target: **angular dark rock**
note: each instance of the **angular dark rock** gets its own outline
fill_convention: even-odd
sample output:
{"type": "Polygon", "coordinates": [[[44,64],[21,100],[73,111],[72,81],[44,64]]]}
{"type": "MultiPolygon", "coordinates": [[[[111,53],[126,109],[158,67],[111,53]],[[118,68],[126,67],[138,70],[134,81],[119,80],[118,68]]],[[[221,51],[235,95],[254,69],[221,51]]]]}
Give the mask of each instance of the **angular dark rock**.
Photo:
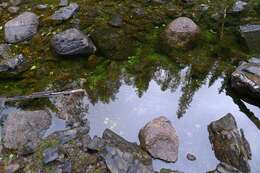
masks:
{"type": "Polygon", "coordinates": [[[108,129],[104,131],[102,139],[105,141],[105,145],[102,153],[102,157],[104,158],[107,166],[110,171],[110,172],[117,173],[152,173],[154,172],[152,168],[152,162],[151,158],[146,152],[142,151],[140,147],[136,144],[135,143],[131,143],[127,141],[110,130],[109,131],[108,129]]]}
{"type": "Polygon", "coordinates": [[[248,25],[244,25],[240,26],[240,32],[243,38],[245,39],[248,46],[252,52],[254,52],[259,53],[260,51],[259,46],[260,48],[260,24],[246,24],[248,25]]]}
{"type": "Polygon", "coordinates": [[[88,55],[93,54],[96,50],[96,48],[91,39],[86,35],[80,31],[74,28],[73,28],[65,31],[54,36],[51,41],[52,46],[56,52],[57,53],[60,55],[66,56],[79,55],[79,54],[88,55]]]}
{"type": "Polygon", "coordinates": [[[52,162],[58,159],[59,157],[58,148],[47,148],[47,149],[43,151],[43,158],[44,164],[47,164],[52,162]]]}
{"type": "Polygon", "coordinates": [[[252,58],[249,62],[244,62],[232,73],[231,78],[231,87],[236,91],[241,94],[258,102],[260,101],[260,59],[256,58],[252,58]]]}
{"type": "Polygon", "coordinates": [[[139,134],[140,145],[141,145],[143,149],[150,153],[153,158],[160,159],[169,162],[176,162],[178,158],[179,140],[176,131],[169,120],[165,117],[159,117],[146,124],[140,131],[139,134]]]}
{"type": "Polygon", "coordinates": [[[22,154],[26,154],[32,152],[38,145],[41,140],[41,137],[43,137],[43,132],[49,128],[51,124],[51,115],[45,111],[41,110],[39,111],[20,111],[9,114],[6,121],[4,123],[3,134],[5,135],[3,136],[4,142],[4,147],[8,149],[15,149],[22,153],[22,154]]]}
{"type": "Polygon", "coordinates": [[[241,136],[238,129],[237,130],[237,125],[233,115],[229,114],[227,114],[227,115],[220,119],[211,123],[208,127],[209,134],[209,138],[214,150],[216,158],[220,161],[232,166],[244,173],[249,173],[250,171],[250,167],[248,161],[249,160],[251,160],[251,152],[249,147],[249,143],[246,141],[245,137],[241,136]]]}
{"type": "Polygon", "coordinates": [[[39,23],[38,18],[34,13],[30,12],[24,12],[15,18],[7,22],[4,27],[5,29],[5,40],[9,43],[16,43],[24,41],[29,39],[33,37],[37,32],[38,27],[39,23]]]}
{"type": "Polygon", "coordinates": [[[76,3],[70,3],[70,5],[65,7],[63,7],[56,11],[55,12],[51,17],[50,15],[50,19],[54,20],[63,21],[61,20],[66,20],[70,18],[78,11],[79,7],[80,6],[76,3]]]}

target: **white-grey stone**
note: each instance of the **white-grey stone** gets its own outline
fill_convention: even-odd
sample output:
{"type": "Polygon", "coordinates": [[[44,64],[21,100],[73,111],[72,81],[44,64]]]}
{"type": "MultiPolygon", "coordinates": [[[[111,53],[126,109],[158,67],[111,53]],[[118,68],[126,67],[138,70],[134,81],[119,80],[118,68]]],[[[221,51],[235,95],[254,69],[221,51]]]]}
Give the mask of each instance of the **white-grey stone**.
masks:
{"type": "Polygon", "coordinates": [[[39,23],[38,18],[34,13],[28,12],[24,12],[15,18],[7,22],[4,27],[5,31],[5,38],[6,42],[11,43],[16,43],[24,41],[29,39],[33,37],[37,32],[38,27],[39,23]]]}

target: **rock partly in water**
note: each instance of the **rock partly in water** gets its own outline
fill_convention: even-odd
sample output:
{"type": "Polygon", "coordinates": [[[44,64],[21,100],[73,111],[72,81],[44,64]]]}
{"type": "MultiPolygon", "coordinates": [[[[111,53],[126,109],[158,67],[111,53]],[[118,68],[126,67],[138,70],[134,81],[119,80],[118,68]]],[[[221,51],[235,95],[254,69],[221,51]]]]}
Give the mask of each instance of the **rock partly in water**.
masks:
{"type": "Polygon", "coordinates": [[[260,25],[258,24],[250,24],[246,25],[240,26],[240,32],[242,36],[246,41],[247,44],[250,50],[253,52],[259,53],[260,51],[259,46],[260,48],[260,25]]]}
{"type": "Polygon", "coordinates": [[[77,29],[73,28],[65,31],[54,36],[51,41],[52,46],[57,54],[65,56],[82,55],[89,55],[95,53],[96,49],[96,48],[91,39],[86,35],[77,29]]]}
{"type": "Polygon", "coordinates": [[[197,159],[196,156],[190,153],[188,153],[186,157],[187,157],[187,159],[191,161],[195,161],[197,159]]]}
{"type": "Polygon", "coordinates": [[[196,41],[200,33],[200,27],[189,18],[185,17],[179,17],[170,23],[167,27],[165,31],[166,41],[169,46],[176,48],[187,48],[191,46],[194,41],[196,41]]]}
{"type": "Polygon", "coordinates": [[[227,164],[222,162],[223,163],[218,164],[218,165],[214,171],[210,171],[207,173],[242,173],[242,172],[235,168],[227,164]]]}
{"type": "Polygon", "coordinates": [[[175,129],[167,118],[162,116],[153,120],[147,124],[140,130],[139,134],[139,138],[141,146],[148,152],[150,153],[153,158],[160,159],[169,162],[176,162],[178,158],[179,140],[175,129]]]}
{"type": "Polygon", "coordinates": [[[250,167],[248,161],[249,160],[251,160],[251,154],[250,147],[248,142],[245,138],[241,128],[241,135],[237,127],[237,125],[233,115],[229,114],[227,114],[227,115],[220,119],[211,123],[208,127],[209,134],[209,138],[214,150],[216,158],[220,161],[232,166],[244,173],[249,173],[250,171],[250,167]]]}
{"type": "Polygon", "coordinates": [[[9,43],[16,43],[24,41],[32,38],[37,32],[38,27],[39,23],[38,18],[34,13],[28,12],[24,12],[15,18],[7,22],[4,27],[5,29],[5,40],[9,43]]]}
{"type": "Polygon", "coordinates": [[[131,143],[127,141],[110,130],[109,131],[108,129],[104,131],[102,139],[103,139],[105,144],[102,153],[102,155],[109,170],[114,173],[154,173],[152,166],[152,161],[150,156],[140,148],[137,144],[133,143],[131,143]]]}
{"type": "Polygon", "coordinates": [[[55,12],[51,17],[50,15],[50,19],[55,20],[61,21],[66,20],[67,20],[73,16],[78,10],[79,9],[79,5],[76,3],[70,3],[70,5],[69,6],[63,7],[56,11],[55,12]]]}
{"type": "Polygon", "coordinates": [[[8,149],[13,149],[17,150],[23,154],[31,153],[38,145],[40,141],[42,136],[44,135],[43,132],[49,128],[51,124],[51,115],[45,111],[41,110],[39,111],[20,111],[9,114],[6,121],[4,123],[3,134],[4,132],[3,140],[4,138],[4,147],[8,149]]]}
{"type": "Polygon", "coordinates": [[[161,173],[185,173],[177,170],[164,169],[161,169],[160,172],[161,173]]]}
{"type": "Polygon", "coordinates": [[[232,73],[231,80],[231,86],[234,90],[243,95],[249,98],[249,99],[256,100],[256,102],[259,102],[260,100],[260,59],[256,58],[253,58],[248,61],[250,62],[244,62],[232,73]]]}

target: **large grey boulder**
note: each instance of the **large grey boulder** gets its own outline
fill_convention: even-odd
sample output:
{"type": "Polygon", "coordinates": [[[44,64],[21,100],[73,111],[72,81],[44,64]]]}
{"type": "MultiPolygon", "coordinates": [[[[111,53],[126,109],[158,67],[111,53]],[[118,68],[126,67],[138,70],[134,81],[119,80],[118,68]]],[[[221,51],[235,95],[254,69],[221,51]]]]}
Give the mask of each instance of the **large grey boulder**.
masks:
{"type": "Polygon", "coordinates": [[[38,27],[39,23],[38,18],[34,13],[30,12],[24,12],[15,18],[7,22],[4,27],[5,31],[5,38],[6,42],[11,43],[16,43],[24,41],[32,38],[37,32],[38,27]]]}
{"type": "Polygon", "coordinates": [[[232,114],[228,114],[217,121],[213,121],[208,127],[209,134],[209,138],[214,150],[216,158],[220,161],[232,166],[237,169],[244,173],[249,173],[250,171],[250,167],[248,161],[249,160],[251,160],[251,152],[249,144],[245,137],[242,128],[240,133],[238,129],[236,122],[232,114]]]}
{"type": "Polygon", "coordinates": [[[260,59],[256,58],[253,58],[248,61],[250,62],[244,62],[232,73],[231,80],[231,87],[237,91],[239,93],[248,97],[249,99],[252,98],[253,100],[260,101],[260,59]]]}
{"type": "Polygon", "coordinates": [[[41,110],[39,111],[20,111],[9,114],[6,121],[4,122],[3,133],[4,147],[8,149],[12,149],[17,150],[23,154],[26,154],[32,152],[38,145],[40,141],[44,134],[45,129],[46,130],[50,127],[51,123],[51,115],[45,111],[41,110]]]}
{"type": "Polygon", "coordinates": [[[196,41],[200,33],[200,27],[189,18],[185,17],[179,17],[170,23],[167,27],[165,31],[166,40],[168,45],[172,47],[179,48],[186,48],[192,45],[193,42],[196,41]]]}
{"type": "Polygon", "coordinates": [[[135,143],[131,143],[127,141],[113,132],[113,131],[106,129],[103,134],[102,139],[103,141],[104,139],[104,148],[101,155],[104,159],[108,169],[111,171],[109,172],[118,173],[154,173],[152,166],[152,162],[151,157],[136,144],[135,143]]]}
{"type": "Polygon", "coordinates": [[[58,55],[68,56],[81,54],[88,55],[93,54],[96,50],[96,48],[91,39],[86,35],[80,31],[74,28],[70,29],[69,29],[56,35],[52,38],[51,43],[52,46],[58,55]]]}
{"type": "Polygon", "coordinates": [[[147,124],[140,130],[139,135],[140,144],[146,151],[150,153],[153,158],[160,159],[169,162],[176,162],[178,158],[179,140],[175,129],[167,118],[162,116],[153,120],[147,124]]]}
{"type": "Polygon", "coordinates": [[[78,11],[79,7],[80,6],[76,3],[70,3],[69,6],[63,7],[56,11],[55,12],[51,17],[50,15],[50,19],[55,20],[61,21],[66,20],[70,18],[78,11]]]}
{"type": "Polygon", "coordinates": [[[251,51],[258,53],[260,52],[260,48],[259,50],[260,44],[260,24],[247,24],[249,25],[244,25],[240,26],[240,32],[242,36],[246,41],[247,44],[251,51]]]}

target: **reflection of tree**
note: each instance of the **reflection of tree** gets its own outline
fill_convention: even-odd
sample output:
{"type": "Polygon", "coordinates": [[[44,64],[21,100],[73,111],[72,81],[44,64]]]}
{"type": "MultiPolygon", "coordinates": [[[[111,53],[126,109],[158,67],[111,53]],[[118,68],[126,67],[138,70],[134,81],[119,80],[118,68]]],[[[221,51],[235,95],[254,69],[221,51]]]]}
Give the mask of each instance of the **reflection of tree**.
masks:
{"type": "Polygon", "coordinates": [[[91,102],[94,104],[100,101],[107,103],[111,102],[110,101],[115,99],[121,85],[121,68],[115,63],[107,63],[105,64],[100,65],[102,66],[97,67],[95,72],[89,77],[87,79],[85,86],[86,91],[91,102]]]}
{"type": "Polygon", "coordinates": [[[182,95],[179,100],[179,107],[177,111],[177,114],[178,118],[181,118],[186,112],[189,106],[192,101],[194,95],[205,82],[206,78],[208,73],[205,73],[205,75],[199,77],[194,77],[192,73],[193,73],[192,68],[191,70],[192,66],[189,70],[187,70],[184,81],[182,82],[184,83],[182,89],[182,95]]]}

